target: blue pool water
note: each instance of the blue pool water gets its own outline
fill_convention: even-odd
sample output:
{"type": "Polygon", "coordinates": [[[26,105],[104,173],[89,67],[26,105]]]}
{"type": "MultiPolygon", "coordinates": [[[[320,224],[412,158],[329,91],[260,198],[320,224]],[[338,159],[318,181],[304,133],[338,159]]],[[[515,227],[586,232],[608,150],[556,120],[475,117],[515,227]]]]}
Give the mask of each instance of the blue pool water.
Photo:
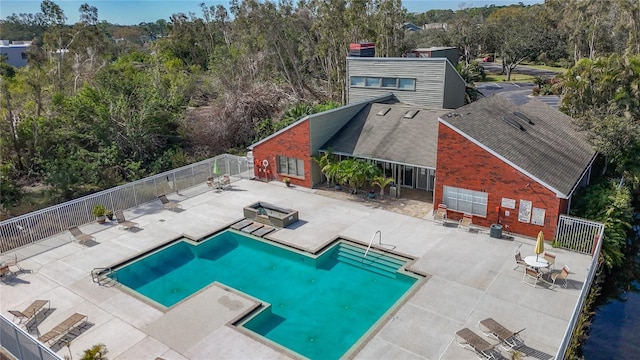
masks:
{"type": "Polygon", "coordinates": [[[350,349],[411,287],[418,279],[399,273],[381,275],[368,270],[356,261],[351,264],[337,260],[333,255],[340,247],[335,246],[316,259],[253,239],[233,231],[225,231],[197,245],[181,241],[164,249],[117,270],[118,282],[165,306],[170,307],[215,281],[219,282],[271,304],[270,308],[242,325],[246,328],[310,359],[337,359],[350,349]]]}

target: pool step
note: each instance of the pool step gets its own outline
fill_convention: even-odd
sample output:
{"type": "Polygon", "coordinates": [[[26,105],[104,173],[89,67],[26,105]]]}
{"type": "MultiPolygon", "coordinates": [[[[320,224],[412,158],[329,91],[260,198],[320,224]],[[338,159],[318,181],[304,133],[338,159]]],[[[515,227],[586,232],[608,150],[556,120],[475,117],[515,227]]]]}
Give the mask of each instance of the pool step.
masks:
{"type": "Polygon", "coordinates": [[[404,265],[405,261],[398,259],[376,252],[370,250],[365,259],[363,259],[366,249],[356,246],[344,243],[341,243],[333,252],[331,257],[339,261],[353,265],[391,278],[395,278],[398,269],[404,265]]]}

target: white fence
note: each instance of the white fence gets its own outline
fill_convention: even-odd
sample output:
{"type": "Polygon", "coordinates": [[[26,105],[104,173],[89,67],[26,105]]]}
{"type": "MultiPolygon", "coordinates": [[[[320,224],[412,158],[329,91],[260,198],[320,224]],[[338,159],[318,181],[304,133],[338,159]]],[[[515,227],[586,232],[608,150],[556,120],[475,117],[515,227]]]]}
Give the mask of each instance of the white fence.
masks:
{"type": "Polygon", "coordinates": [[[604,228],[603,224],[594,221],[563,215],[560,216],[556,230],[555,245],[578,252],[586,254],[592,254],[595,245],[604,228]]]}
{"type": "MultiPolygon", "coordinates": [[[[96,220],[91,211],[95,204],[103,204],[107,209],[124,210],[153,201],[158,201],[158,195],[175,193],[179,193],[183,191],[205,183],[208,177],[226,174],[230,175],[232,179],[247,178],[253,177],[253,163],[246,158],[225,154],[180,168],[153,176],[40,210],[0,222],[0,253],[5,252],[31,244],[66,231],[69,227],[83,225],[96,220]],[[214,164],[217,164],[218,173],[214,174],[214,164]]],[[[181,195],[190,193],[185,191],[181,195]]]]}
{"type": "MultiPolygon", "coordinates": [[[[17,359],[24,360],[63,360],[58,355],[37,341],[18,326],[2,315],[0,313],[0,344],[3,348],[17,359]]],[[[6,359],[3,355],[1,359],[6,359]]]]}

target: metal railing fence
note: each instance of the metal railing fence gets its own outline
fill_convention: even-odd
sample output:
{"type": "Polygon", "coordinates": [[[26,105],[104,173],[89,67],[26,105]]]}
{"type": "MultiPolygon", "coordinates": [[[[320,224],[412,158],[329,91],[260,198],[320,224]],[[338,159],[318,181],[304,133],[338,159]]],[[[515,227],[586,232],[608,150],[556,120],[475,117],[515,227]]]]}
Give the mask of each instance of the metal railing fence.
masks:
{"type": "Polygon", "coordinates": [[[126,210],[153,201],[157,201],[157,195],[176,193],[185,196],[189,196],[189,192],[179,193],[205,183],[208,177],[214,177],[226,174],[230,175],[232,180],[253,177],[253,163],[248,158],[225,154],[219,156],[119,186],[63,203],[0,222],[0,253],[16,249],[39,241],[66,231],[69,227],[87,224],[96,219],[92,214],[93,207],[98,204],[104,205],[107,209],[118,210],[126,210]],[[214,168],[219,169],[214,175],[214,168]]]}
{"type": "Polygon", "coordinates": [[[576,304],[571,318],[567,327],[558,351],[555,358],[556,360],[564,359],[567,354],[567,351],[570,345],[574,330],[577,325],[585,303],[596,275],[600,267],[599,261],[599,257],[604,241],[604,227],[601,223],[600,232],[597,235],[597,241],[595,241],[595,248],[594,248],[590,266],[587,273],[580,295],[576,304]]]}
{"type": "Polygon", "coordinates": [[[555,245],[578,252],[586,254],[592,254],[596,242],[595,240],[603,228],[603,224],[590,220],[564,215],[560,215],[556,231],[555,245]]]}
{"type": "Polygon", "coordinates": [[[0,314],[0,345],[7,351],[17,359],[24,360],[63,360],[57,354],[36,340],[17,325],[7,319],[4,315],[0,314]]]}

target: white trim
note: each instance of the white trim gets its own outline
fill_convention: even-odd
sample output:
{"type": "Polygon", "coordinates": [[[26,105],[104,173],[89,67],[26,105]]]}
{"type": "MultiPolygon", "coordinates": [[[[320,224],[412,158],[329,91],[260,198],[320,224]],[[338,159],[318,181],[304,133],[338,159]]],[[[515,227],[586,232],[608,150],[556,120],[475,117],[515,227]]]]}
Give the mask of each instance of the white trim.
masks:
{"type": "Polygon", "coordinates": [[[518,166],[514,163],[510,161],[496,152],[487,147],[482,143],[473,138],[452,125],[448,123],[440,117],[438,117],[439,122],[440,122],[468,140],[477,145],[494,156],[507,164],[512,167],[516,169],[523,174],[529,177],[546,188],[555,193],[558,198],[567,199],[569,198],[569,196],[561,192],[553,187],[532,174],[518,166]]]}

